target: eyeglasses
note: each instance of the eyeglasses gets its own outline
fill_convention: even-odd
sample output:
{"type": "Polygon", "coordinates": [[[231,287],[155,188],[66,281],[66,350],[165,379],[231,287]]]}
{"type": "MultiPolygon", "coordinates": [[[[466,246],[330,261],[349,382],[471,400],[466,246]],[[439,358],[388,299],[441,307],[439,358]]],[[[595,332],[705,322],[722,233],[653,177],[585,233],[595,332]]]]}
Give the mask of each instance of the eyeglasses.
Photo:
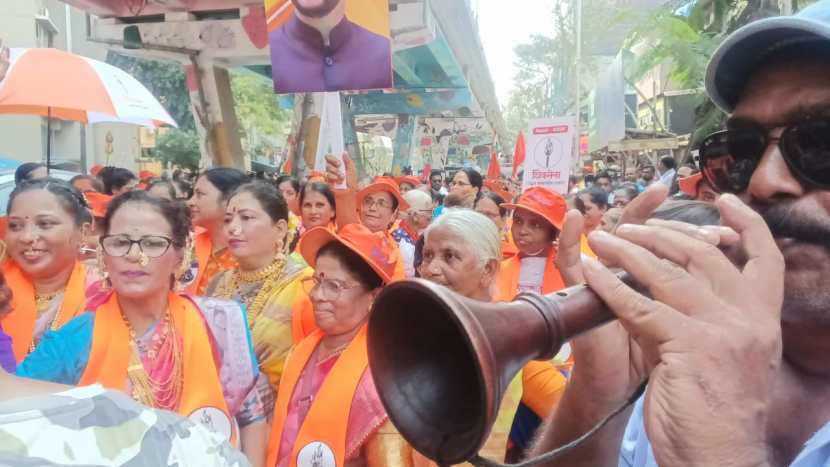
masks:
{"type": "Polygon", "coordinates": [[[792,174],[803,184],[820,189],[830,189],[830,118],[805,120],[784,127],[779,137],[771,137],[767,129],[759,125],[744,123],[738,128],[734,128],[712,134],[705,139],[699,148],[700,168],[709,184],[716,190],[722,193],[738,193],[747,189],[752,176],[769,144],[774,142],[778,144],[782,156],[792,174]]]}
{"type": "Polygon", "coordinates": [[[302,285],[305,292],[309,297],[317,289],[319,289],[320,295],[324,300],[337,300],[344,291],[358,287],[360,284],[354,283],[350,284],[344,281],[333,279],[320,278],[315,276],[311,276],[302,280],[302,285]]]}
{"type": "Polygon", "coordinates": [[[450,187],[454,187],[458,186],[460,187],[467,186],[471,186],[471,184],[469,183],[464,182],[460,181],[454,181],[450,182],[450,187]]]}
{"type": "Polygon", "coordinates": [[[362,205],[364,209],[370,209],[375,206],[381,209],[391,208],[391,204],[386,202],[386,200],[382,199],[375,199],[368,197],[363,200],[362,205]]]}
{"type": "Polygon", "coordinates": [[[116,235],[108,235],[101,237],[100,242],[101,247],[108,256],[117,257],[122,257],[128,255],[134,244],[138,245],[140,252],[151,258],[157,258],[165,254],[172,243],[172,239],[162,236],[151,235],[143,236],[137,240],[131,239],[128,235],[122,234],[116,235]]]}

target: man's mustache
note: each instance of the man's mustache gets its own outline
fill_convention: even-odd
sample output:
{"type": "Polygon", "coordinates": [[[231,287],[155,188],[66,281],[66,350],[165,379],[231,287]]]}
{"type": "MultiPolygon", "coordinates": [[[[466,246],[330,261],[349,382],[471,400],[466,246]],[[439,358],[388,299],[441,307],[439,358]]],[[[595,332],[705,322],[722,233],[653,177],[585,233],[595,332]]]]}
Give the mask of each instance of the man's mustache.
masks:
{"type": "Polygon", "coordinates": [[[797,241],[826,247],[830,247],[830,223],[826,220],[819,220],[803,211],[786,204],[776,204],[765,206],[753,206],[764,219],[775,238],[791,238],[797,241]]]}

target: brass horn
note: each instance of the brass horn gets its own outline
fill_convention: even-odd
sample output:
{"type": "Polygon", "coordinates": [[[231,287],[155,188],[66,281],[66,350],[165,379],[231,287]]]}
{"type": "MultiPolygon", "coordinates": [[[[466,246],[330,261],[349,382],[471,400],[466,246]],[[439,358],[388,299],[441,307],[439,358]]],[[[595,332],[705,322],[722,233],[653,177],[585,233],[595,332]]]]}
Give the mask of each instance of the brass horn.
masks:
{"type": "Polygon", "coordinates": [[[374,302],[368,328],[368,352],[370,368],[382,402],[391,420],[406,440],[420,453],[442,465],[458,464],[473,457],[484,443],[495,420],[504,391],[512,379],[528,361],[553,358],[565,341],[615,318],[599,297],[586,286],[576,286],[545,296],[529,293],[521,294],[509,303],[485,303],[466,298],[442,286],[420,279],[393,282],[385,287],[374,302]]]}

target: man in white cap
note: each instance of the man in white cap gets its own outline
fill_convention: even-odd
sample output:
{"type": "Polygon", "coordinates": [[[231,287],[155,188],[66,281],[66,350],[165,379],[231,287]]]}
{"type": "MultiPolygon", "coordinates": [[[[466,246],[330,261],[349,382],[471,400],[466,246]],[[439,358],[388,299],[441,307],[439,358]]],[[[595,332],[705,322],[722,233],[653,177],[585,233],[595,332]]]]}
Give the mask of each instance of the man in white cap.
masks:
{"type": "MultiPolygon", "coordinates": [[[[724,224],[735,231],[720,229],[678,231],[675,225],[621,225],[614,236],[600,231],[589,236],[590,246],[604,263],[623,268],[650,292],[646,297],[625,285],[601,263],[579,257],[580,216],[569,213],[560,240],[557,263],[569,285],[584,280],[604,299],[619,320],[574,340],[572,347],[576,364],[571,381],[533,454],[564,445],[595,426],[602,418],[625,403],[647,379],[647,388],[638,401],[578,446],[547,465],[570,466],[720,466],[754,466],[827,467],[830,463],[830,0],[820,0],[794,16],[763,19],[742,28],[726,38],[711,60],[705,86],[712,101],[730,115],[725,131],[710,135],[700,146],[700,166],[708,183],[722,193],[717,203],[724,224]],[[728,244],[743,251],[742,258],[730,260],[716,247],[728,244]]],[[[625,214],[642,219],[665,197],[666,187],[652,187],[628,206],[625,214]]]]}
{"type": "Polygon", "coordinates": [[[411,190],[403,195],[404,200],[410,205],[405,217],[401,221],[398,228],[392,233],[393,237],[398,243],[400,248],[401,256],[404,262],[404,270],[407,278],[415,277],[414,261],[415,245],[421,234],[431,222],[433,211],[433,205],[431,196],[425,192],[420,190],[411,190]]]}

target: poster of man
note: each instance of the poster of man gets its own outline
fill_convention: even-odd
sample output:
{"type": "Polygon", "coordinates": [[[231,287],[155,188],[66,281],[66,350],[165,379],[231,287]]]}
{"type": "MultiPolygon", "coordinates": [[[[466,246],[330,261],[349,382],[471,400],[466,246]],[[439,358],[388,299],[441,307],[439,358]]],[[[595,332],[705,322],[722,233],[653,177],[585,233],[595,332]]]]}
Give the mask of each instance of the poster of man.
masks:
{"type": "Polygon", "coordinates": [[[388,0],[265,0],[265,7],[267,16],[274,88],[277,94],[332,91],[378,89],[393,87],[392,54],[388,0]]]}

